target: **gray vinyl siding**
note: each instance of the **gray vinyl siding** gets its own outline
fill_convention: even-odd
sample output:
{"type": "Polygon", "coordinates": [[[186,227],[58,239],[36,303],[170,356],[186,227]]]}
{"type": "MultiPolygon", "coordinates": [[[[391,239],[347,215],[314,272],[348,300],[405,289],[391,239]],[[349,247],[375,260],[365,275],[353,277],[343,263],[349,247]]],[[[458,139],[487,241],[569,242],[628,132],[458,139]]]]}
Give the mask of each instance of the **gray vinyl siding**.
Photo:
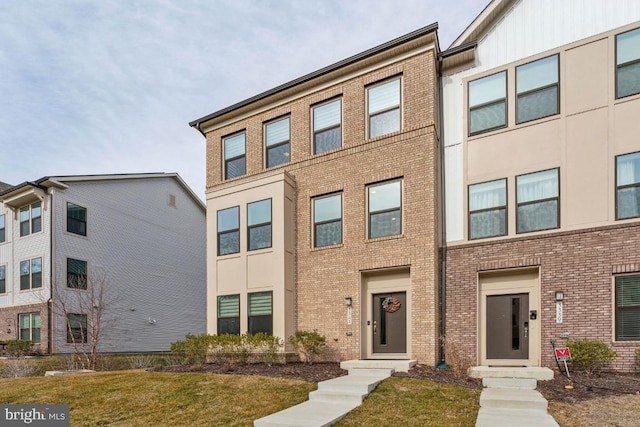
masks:
{"type": "MultiPolygon", "coordinates": [[[[104,331],[99,352],[140,352],[169,350],[171,342],[182,339],[187,333],[200,334],[206,331],[205,212],[172,177],[139,179],[68,182],[69,189],[55,191],[54,200],[55,235],[54,240],[56,297],[73,301],[73,294],[87,291],[66,288],[66,263],[68,257],[87,261],[89,277],[94,273],[105,273],[109,300],[113,300],[106,312],[109,322],[104,331]],[[67,201],[87,208],[87,237],[79,236],[66,231],[66,209],[67,201]],[[169,194],[175,195],[177,207],[169,206],[169,194]]],[[[65,321],[59,316],[54,316],[53,329],[57,331],[53,352],[68,352],[72,349],[66,342],[65,321]]]]}

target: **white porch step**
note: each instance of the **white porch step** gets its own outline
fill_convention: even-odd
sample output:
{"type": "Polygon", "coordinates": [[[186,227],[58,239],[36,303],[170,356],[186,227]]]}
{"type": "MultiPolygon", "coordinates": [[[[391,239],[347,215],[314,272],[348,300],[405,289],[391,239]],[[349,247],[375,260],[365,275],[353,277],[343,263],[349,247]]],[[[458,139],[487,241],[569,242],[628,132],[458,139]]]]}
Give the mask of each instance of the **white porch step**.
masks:
{"type": "Polygon", "coordinates": [[[303,427],[328,427],[340,420],[349,412],[360,404],[336,403],[328,404],[322,401],[307,401],[300,404],[254,421],[254,427],[286,427],[290,426],[303,427]]]}
{"type": "Polygon", "coordinates": [[[497,378],[487,377],[483,379],[483,387],[498,388],[521,389],[529,389],[534,390],[537,386],[537,380],[532,378],[497,378]]]}
{"type": "Polygon", "coordinates": [[[476,427],[511,427],[515,426],[522,427],[559,427],[558,423],[546,411],[521,409],[488,408],[482,407],[479,411],[476,423],[476,427]]]}
{"type": "Polygon", "coordinates": [[[515,391],[511,389],[499,388],[487,388],[482,391],[480,398],[480,406],[484,408],[522,409],[542,410],[546,413],[548,402],[540,393],[534,390],[529,390],[523,389],[515,391]]]}
{"type": "Polygon", "coordinates": [[[538,380],[549,380],[553,379],[553,372],[551,369],[542,367],[499,367],[477,366],[470,369],[469,376],[475,378],[530,378],[538,380]]]}
{"type": "Polygon", "coordinates": [[[365,376],[374,377],[381,376],[387,378],[391,376],[395,371],[392,369],[363,368],[352,368],[348,370],[348,375],[359,376],[365,376]]]}
{"type": "Polygon", "coordinates": [[[366,393],[332,390],[333,391],[323,390],[317,390],[309,393],[309,401],[333,402],[350,403],[348,404],[360,405],[364,399],[367,395],[366,393]]]}
{"type": "Polygon", "coordinates": [[[407,372],[412,367],[417,364],[417,360],[396,360],[390,359],[380,360],[369,359],[365,360],[354,360],[344,361],[340,363],[340,367],[345,370],[356,369],[392,369],[396,372],[407,372]]]}
{"type": "Polygon", "coordinates": [[[377,376],[376,377],[362,376],[357,375],[355,376],[348,375],[321,382],[318,383],[318,390],[329,391],[360,393],[368,394],[375,389],[375,387],[385,378],[377,376]]]}

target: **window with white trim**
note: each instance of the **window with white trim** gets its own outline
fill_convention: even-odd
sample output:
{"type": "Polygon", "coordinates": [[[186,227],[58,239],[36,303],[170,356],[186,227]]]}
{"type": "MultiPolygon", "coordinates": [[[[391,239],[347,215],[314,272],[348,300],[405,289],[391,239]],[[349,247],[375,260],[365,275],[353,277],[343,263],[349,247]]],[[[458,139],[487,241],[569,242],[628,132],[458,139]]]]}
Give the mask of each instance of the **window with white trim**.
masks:
{"type": "Polygon", "coordinates": [[[87,263],[86,261],[69,258],[67,258],[67,287],[75,289],[80,289],[87,290],[87,263]]]}
{"type": "Polygon", "coordinates": [[[34,343],[40,343],[41,339],[41,318],[40,313],[27,313],[23,314],[19,314],[19,339],[22,340],[32,341],[34,343]]]}
{"type": "Polygon", "coordinates": [[[73,203],[67,202],[67,232],[83,236],[87,236],[87,208],[77,205],[73,203]]]}
{"type": "Polygon", "coordinates": [[[20,261],[20,290],[28,290],[42,287],[42,258],[35,258],[30,260],[20,261]]]}
{"type": "Polygon", "coordinates": [[[0,294],[2,294],[6,293],[6,266],[4,265],[0,265],[0,294]]]}
{"type": "Polygon", "coordinates": [[[41,202],[37,202],[27,206],[21,207],[19,211],[20,231],[20,236],[27,236],[27,235],[39,232],[42,230],[42,221],[41,202]]]}
{"type": "Polygon", "coordinates": [[[87,337],[88,333],[87,324],[87,314],[82,314],[68,313],[67,316],[67,343],[87,343],[87,337]]]}
{"type": "Polygon", "coordinates": [[[382,82],[371,86],[367,88],[368,104],[368,114],[369,138],[373,138],[394,132],[399,131],[401,127],[401,80],[399,77],[392,80],[382,82]]]}

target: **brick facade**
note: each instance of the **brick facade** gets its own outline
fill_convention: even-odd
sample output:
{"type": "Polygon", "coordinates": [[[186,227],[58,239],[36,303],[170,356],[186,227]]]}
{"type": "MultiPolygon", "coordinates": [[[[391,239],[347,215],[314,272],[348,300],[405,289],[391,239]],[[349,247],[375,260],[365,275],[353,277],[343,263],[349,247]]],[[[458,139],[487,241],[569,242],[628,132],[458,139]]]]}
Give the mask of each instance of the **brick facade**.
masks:
{"type": "MultiPolygon", "coordinates": [[[[232,117],[206,134],[207,146],[207,194],[285,170],[295,181],[295,272],[296,302],[295,307],[296,329],[317,330],[326,336],[330,349],[328,357],[342,360],[362,357],[363,334],[368,333],[362,317],[363,279],[367,272],[382,269],[410,271],[411,318],[407,319],[407,326],[411,329],[410,356],[428,364],[436,364],[438,353],[439,297],[438,252],[440,237],[438,224],[440,175],[436,109],[438,101],[435,51],[430,49],[353,76],[325,87],[311,87],[306,95],[297,95],[294,100],[276,103],[274,107],[261,109],[255,104],[246,117],[232,117]],[[366,185],[390,179],[402,179],[402,235],[367,240],[367,216],[366,185]],[[367,85],[401,75],[401,130],[373,139],[366,138],[366,107],[367,85]],[[327,247],[312,248],[312,197],[338,191],[343,194],[343,243],[327,247]],[[311,111],[312,105],[335,97],[342,98],[342,147],[319,155],[312,155],[312,132],[311,111]],[[263,123],[288,114],[291,124],[291,162],[265,170],[263,123]],[[222,138],[244,129],[246,133],[246,175],[232,180],[223,181],[222,138]],[[347,324],[346,296],[353,299],[352,324],[347,324]]],[[[208,262],[215,262],[215,247],[209,245],[208,262]]],[[[216,283],[209,283],[209,292],[216,292],[216,283]]],[[[216,215],[211,206],[208,215],[216,215]]]]}
{"type": "Polygon", "coordinates": [[[615,342],[615,324],[614,277],[619,274],[640,273],[640,223],[636,222],[611,226],[481,243],[453,246],[447,249],[447,285],[446,298],[447,310],[446,327],[447,337],[466,353],[477,357],[478,323],[478,277],[481,272],[528,267],[539,268],[541,293],[541,309],[538,317],[541,322],[541,361],[543,366],[555,366],[550,340],[556,340],[556,347],[565,344],[564,333],[572,339],[585,338],[604,341],[619,354],[612,368],[622,370],[632,370],[636,364],[634,352],[640,343],[636,341],[615,342]],[[564,310],[562,323],[556,323],[555,294],[559,289],[564,292],[564,310]]]}
{"type": "Polygon", "coordinates": [[[48,353],[49,347],[48,339],[49,337],[48,323],[49,310],[47,303],[33,304],[18,306],[0,308],[0,341],[15,340],[20,338],[19,314],[39,313],[41,320],[41,326],[40,330],[41,342],[34,344],[34,350],[44,354],[48,353]]]}

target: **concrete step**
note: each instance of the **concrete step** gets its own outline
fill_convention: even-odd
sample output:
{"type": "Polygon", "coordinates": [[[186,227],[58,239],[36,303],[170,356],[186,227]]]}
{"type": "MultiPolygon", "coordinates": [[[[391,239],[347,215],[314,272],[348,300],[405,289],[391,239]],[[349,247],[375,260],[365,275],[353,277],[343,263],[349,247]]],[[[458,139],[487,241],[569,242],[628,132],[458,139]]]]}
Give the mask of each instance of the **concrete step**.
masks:
{"type": "Polygon", "coordinates": [[[523,389],[529,389],[534,390],[537,386],[537,380],[530,378],[494,378],[488,377],[483,379],[483,386],[489,388],[500,388],[523,389]]]}
{"type": "Polygon", "coordinates": [[[348,374],[354,376],[364,376],[375,377],[380,376],[384,378],[388,378],[394,373],[394,369],[387,369],[365,368],[353,368],[348,370],[348,374]]]}
{"type": "Polygon", "coordinates": [[[417,364],[417,360],[398,360],[390,359],[380,360],[368,359],[366,360],[356,360],[344,361],[340,363],[340,367],[346,370],[359,368],[366,369],[392,369],[396,372],[406,372],[413,366],[417,364]]]}
{"type": "Polygon", "coordinates": [[[344,392],[361,393],[368,394],[385,378],[364,376],[353,376],[349,375],[320,382],[318,384],[318,390],[329,391],[344,392]]]}
{"type": "Polygon", "coordinates": [[[309,401],[319,401],[331,403],[336,402],[353,404],[360,405],[364,399],[368,395],[365,393],[357,392],[341,391],[337,391],[317,390],[309,393],[309,401]]]}
{"type": "Polygon", "coordinates": [[[517,425],[519,427],[559,427],[558,423],[547,412],[542,410],[520,409],[515,409],[493,408],[481,407],[476,422],[476,427],[512,427],[517,425]]]}
{"type": "Polygon", "coordinates": [[[536,409],[546,412],[548,404],[547,400],[538,392],[534,390],[522,389],[487,388],[482,391],[480,398],[480,406],[484,408],[522,409],[536,409]]]}
{"type": "Polygon", "coordinates": [[[308,401],[254,421],[254,427],[289,427],[293,426],[300,427],[328,427],[340,420],[349,412],[360,404],[332,403],[331,405],[321,401],[308,401]]]}
{"type": "Polygon", "coordinates": [[[541,367],[499,367],[477,366],[471,368],[469,375],[474,378],[527,378],[539,380],[550,380],[554,378],[552,369],[541,367]]]}

